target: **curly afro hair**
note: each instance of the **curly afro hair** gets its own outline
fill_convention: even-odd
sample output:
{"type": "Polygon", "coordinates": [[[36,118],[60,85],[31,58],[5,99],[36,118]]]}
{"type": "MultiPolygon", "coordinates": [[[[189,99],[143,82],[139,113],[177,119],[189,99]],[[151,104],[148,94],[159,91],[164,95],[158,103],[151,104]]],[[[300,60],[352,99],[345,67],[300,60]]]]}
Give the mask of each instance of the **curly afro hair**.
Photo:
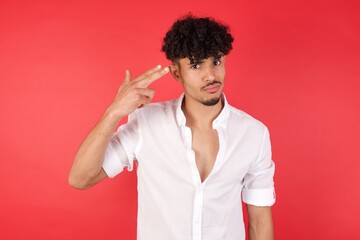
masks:
{"type": "Polygon", "coordinates": [[[191,61],[205,59],[209,57],[219,58],[222,55],[227,55],[232,48],[233,37],[229,32],[229,27],[218,22],[211,18],[200,18],[194,17],[190,14],[176,21],[171,28],[166,34],[162,47],[162,51],[165,52],[167,58],[173,62],[179,59],[188,57],[191,61]]]}

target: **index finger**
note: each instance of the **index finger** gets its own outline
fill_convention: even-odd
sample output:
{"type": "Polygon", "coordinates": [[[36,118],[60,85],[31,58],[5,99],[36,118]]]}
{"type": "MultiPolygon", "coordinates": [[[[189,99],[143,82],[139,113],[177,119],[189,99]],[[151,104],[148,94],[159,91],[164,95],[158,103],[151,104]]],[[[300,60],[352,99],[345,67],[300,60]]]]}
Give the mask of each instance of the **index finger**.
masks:
{"type": "Polygon", "coordinates": [[[157,65],[156,67],[152,68],[149,70],[148,70],[139,76],[134,79],[136,81],[140,81],[153,73],[160,70],[161,69],[161,65],[157,65]]]}
{"type": "Polygon", "coordinates": [[[159,79],[165,75],[169,72],[169,67],[164,67],[166,68],[160,69],[157,71],[155,71],[148,75],[143,79],[141,81],[141,86],[145,88],[149,86],[150,84],[159,79]]]}

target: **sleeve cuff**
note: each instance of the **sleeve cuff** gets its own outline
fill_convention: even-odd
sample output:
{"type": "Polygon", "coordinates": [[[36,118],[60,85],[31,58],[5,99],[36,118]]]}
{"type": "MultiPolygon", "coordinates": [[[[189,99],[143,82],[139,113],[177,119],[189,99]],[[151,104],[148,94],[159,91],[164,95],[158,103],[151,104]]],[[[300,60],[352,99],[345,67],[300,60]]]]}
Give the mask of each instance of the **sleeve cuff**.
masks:
{"type": "Polygon", "coordinates": [[[120,141],[124,151],[125,151],[125,155],[128,162],[127,163],[125,166],[122,166],[122,170],[126,165],[128,171],[132,171],[133,169],[133,162],[135,158],[135,154],[130,150],[134,148],[126,141],[123,141],[120,137],[119,139],[120,141]]]}
{"type": "Polygon", "coordinates": [[[116,152],[114,151],[107,151],[105,154],[105,158],[103,163],[102,166],[103,169],[109,178],[113,178],[122,171],[124,167],[120,160],[119,159],[116,152]]]}
{"type": "Polygon", "coordinates": [[[258,189],[246,189],[244,188],[242,192],[242,198],[244,203],[256,206],[271,206],[275,203],[276,197],[275,190],[274,188],[258,189]]]}

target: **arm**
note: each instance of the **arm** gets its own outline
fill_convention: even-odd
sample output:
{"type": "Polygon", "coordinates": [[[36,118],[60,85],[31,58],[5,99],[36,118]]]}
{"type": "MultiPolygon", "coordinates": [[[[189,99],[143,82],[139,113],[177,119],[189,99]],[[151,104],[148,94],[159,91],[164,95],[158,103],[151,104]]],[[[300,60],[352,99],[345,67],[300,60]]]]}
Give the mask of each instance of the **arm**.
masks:
{"type": "Polygon", "coordinates": [[[69,184],[74,187],[80,189],[86,189],[96,184],[107,177],[106,173],[102,168],[105,152],[113,134],[115,128],[121,119],[134,111],[139,107],[141,107],[150,103],[155,93],[153,89],[147,89],[148,85],[168,73],[168,68],[161,68],[159,65],[158,67],[151,69],[133,80],[131,80],[130,72],[127,69],[125,79],[120,88],[114,100],[107,109],[98,123],[85,139],[81,145],[76,155],[71,169],[69,175],[69,184]]]}
{"type": "Polygon", "coordinates": [[[259,207],[247,204],[247,208],[249,219],[249,230],[248,228],[249,235],[249,239],[252,240],[274,240],[274,236],[273,223],[272,218],[271,207],[259,207]]]}

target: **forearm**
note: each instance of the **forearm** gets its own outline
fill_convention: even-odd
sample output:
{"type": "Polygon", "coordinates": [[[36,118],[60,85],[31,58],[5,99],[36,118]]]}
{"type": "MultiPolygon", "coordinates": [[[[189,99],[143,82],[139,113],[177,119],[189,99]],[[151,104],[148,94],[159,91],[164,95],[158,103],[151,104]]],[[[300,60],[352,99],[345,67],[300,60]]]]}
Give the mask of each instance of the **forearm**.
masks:
{"type": "Polygon", "coordinates": [[[273,226],[272,222],[270,223],[261,223],[253,224],[249,223],[249,239],[252,240],[274,240],[274,235],[273,226]]]}
{"type": "Polygon", "coordinates": [[[274,238],[273,222],[272,217],[271,207],[259,207],[247,204],[247,207],[249,219],[249,225],[248,229],[249,237],[250,240],[273,240],[274,238]]]}
{"type": "Polygon", "coordinates": [[[114,130],[121,118],[116,117],[108,112],[106,112],[92,131],[88,135],[80,146],[74,160],[73,165],[70,171],[69,178],[69,184],[77,188],[87,188],[89,183],[98,176],[102,169],[102,165],[107,147],[114,132],[114,130]]]}

